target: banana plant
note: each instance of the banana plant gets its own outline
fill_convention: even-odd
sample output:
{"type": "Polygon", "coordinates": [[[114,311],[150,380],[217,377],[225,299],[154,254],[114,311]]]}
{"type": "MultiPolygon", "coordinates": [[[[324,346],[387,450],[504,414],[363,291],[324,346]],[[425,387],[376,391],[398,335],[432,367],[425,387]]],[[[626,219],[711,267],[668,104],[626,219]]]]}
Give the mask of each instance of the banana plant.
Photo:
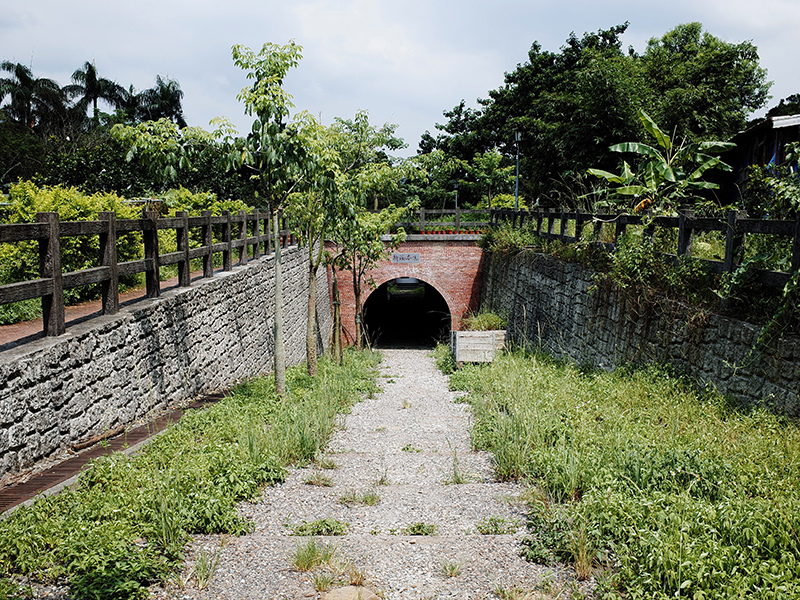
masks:
{"type": "Polygon", "coordinates": [[[616,174],[600,169],[589,168],[589,173],[606,181],[611,185],[607,191],[613,197],[633,200],[633,212],[638,212],[648,207],[660,214],[673,213],[679,205],[697,199],[701,190],[716,189],[718,185],[703,179],[705,172],[717,168],[728,172],[732,168],[715,155],[735,147],[733,143],[717,141],[689,142],[684,138],[678,143],[665,133],[647,113],[641,110],[640,118],[647,133],[654,138],[657,146],[636,142],[626,142],[614,145],[609,148],[613,152],[637,154],[642,158],[635,173],[627,162],[623,162],[622,173],[616,174]]]}

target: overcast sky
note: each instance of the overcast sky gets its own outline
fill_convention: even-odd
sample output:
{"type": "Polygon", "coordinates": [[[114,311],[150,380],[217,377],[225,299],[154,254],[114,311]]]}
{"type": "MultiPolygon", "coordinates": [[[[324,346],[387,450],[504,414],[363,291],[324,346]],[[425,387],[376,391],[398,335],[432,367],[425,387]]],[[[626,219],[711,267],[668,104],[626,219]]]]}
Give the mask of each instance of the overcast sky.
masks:
{"type": "Polygon", "coordinates": [[[729,42],[753,41],[773,83],[771,106],[790,94],[800,93],[800,0],[527,0],[137,0],[122,3],[111,0],[0,0],[0,59],[30,65],[35,76],[52,78],[62,85],[70,83],[70,75],[86,61],[94,61],[100,76],[140,90],[153,86],[156,74],[178,80],[184,92],[184,113],[189,124],[207,127],[211,117],[226,116],[245,132],[250,124],[235,96],[247,83],[242,72],[232,65],[230,46],[241,43],[257,50],[266,41],[284,44],[292,38],[303,47],[303,59],[285,82],[299,110],[309,110],[328,124],[336,117],[350,118],[360,109],[368,110],[373,124],[394,123],[410,148],[402,154],[414,154],[422,132],[445,120],[441,115],[464,98],[470,105],[503,83],[503,75],[525,61],[532,41],[538,41],[545,50],[558,51],[571,32],[581,34],[630,21],[623,43],[642,53],[649,38],[660,36],[678,24],[699,20],[710,33],[729,42]]]}

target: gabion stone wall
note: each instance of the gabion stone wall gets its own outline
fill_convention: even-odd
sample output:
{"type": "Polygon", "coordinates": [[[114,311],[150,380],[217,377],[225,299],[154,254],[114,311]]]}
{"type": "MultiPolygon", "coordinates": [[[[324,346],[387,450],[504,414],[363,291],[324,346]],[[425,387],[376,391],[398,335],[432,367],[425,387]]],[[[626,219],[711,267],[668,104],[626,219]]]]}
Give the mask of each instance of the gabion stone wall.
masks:
{"type": "Polygon", "coordinates": [[[547,255],[526,251],[509,256],[493,255],[487,258],[483,282],[482,301],[484,308],[507,314],[509,318],[509,335],[515,343],[541,348],[555,355],[580,363],[609,369],[626,363],[654,361],[673,365],[701,385],[709,384],[746,405],[764,403],[774,410],[790,416],[800,416],[800,338],[783,339],[771,348],[752,351],[761,330],[760,326],[663,300],[648,302],[627,298],[612,286],[600,286],[592,292],[595,272],[579,265],[566,263],[547,255]]]}
{"type": "MultiPolygon", "coordinates": [[[[53,338],[46,338],[0,352],[0,475],[18,472],[62,449],[105,431],[131,423],[198,395],[225,389],[240,381],[273,370],[274,254],[240,267],[193,283],[192,287],[168,290],[158,299],[144,299],[120,310],[118,315],[98,317],[67,328],[66,334],[53,338]]],[[[293,247],[282,250],[287,361],[292,365],[305,360],[308,250],[293,247]]],[[[317,285],[320,334],[319,346],[327,346],[331,316],[325,270],[320,269],[317,285]]]]}

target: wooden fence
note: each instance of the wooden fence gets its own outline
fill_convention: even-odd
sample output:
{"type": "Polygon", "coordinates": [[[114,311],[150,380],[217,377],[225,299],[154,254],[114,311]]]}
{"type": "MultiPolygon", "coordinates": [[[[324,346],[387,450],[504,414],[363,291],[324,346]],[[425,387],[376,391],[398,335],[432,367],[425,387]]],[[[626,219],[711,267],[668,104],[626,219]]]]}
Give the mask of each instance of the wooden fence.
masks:
{"type": "MultiPolygon", "coordinates": [[[[97,221],[61,222],[57,213],[37,213],[37,223],[0,224],[0,243],[38,241],[40,270],[39,279],[0,286],[0,305],[41,297],[45,336],[57,336],[65,332],[64,290],[84,285],[101,284],[103,314],[116,314],[119,309],[119,278],[144,272],[147,297],[154,298],[160,295],[160,269],[164,266],[176,264],[178,269],[178,284],[185,287],[191,285],[190,260],[202,259],[203,277],[213,277],[213,256],[222,253],[222,270],[232,270],[235,252],[239,266],[270,252],[275,248],[270,226],[270,213],[256,210],[251,214],[241,211],[234,215],[226,211],[214,218],[206,210],[200,217],[190,217],[184,211],[171,218],[159,218],[158,212],[144,212],[141,219],[116,219],[115,212],[102,212],[97,221]],[[62,273],[61,238],[97,235],[100,241],[99,266],[69,273],[62,273]],[[144,259],[122,262],[117,261],[117,237],[121,234],[141,232],[144,251],[144,259]],[[160,253],[158,231],[175,230],[177,248],[176,252],[160,253]],[[192,228],[200,228],[200,246],[190,249],[189,233],[192,228]],[[217,243],[213,241],[215,228],[217,243]]],[[[283,219],[280,237],[282,247],[292,242],[290,234],[283,219]]]]}
{"type": "Polygon", "coordinates": [[[789,272],[761,270],[757,276],[759,283],[771,286],[784,286],[793,272],[800,268],[800,213],[792,220],[769,220],[748,218],[744,212],[730,211],[720,217],[698,217],[693,210],[681,210],[678,216],[644,216],[625,214],[595,214],[555,209],[544,211],[518,211],[504,209],[492,211],[490,219],[492,227],[504,221],[520,227],[527,223],[532,224],[536,235],[551,240],[558,240],[568,243],[583,239],[586,226],[592,224],[590,240],[603,243],[612,251],[618,239],[625,233],[627,227],[633,225],[643,226],[643,237],[652,239],[657,227],[677,230],[676,254],[662,253],[665,257],[674,259],[679,256],[691,256],[694,237],[697,232],[722,232],[725,238],[724,259],[720,261],[700,258],[714,273],[729,273],[735,271],[740,264],[748,234],[762,234],[791,239],[791,260],[789,272]],[[614,229],[611,242],[604,242],[602,229],[607,226],[614,229]]]}
{"type": "Polygon", "coordinates": [[[414,212],[414,217],[396,225],[402,225],[409,234],[416,231],[420,233],[444,232],[460,233],[467,231],[473,231],[485,229],[489,224],[488,218],[490,210],[458,209],[423,209],[414,212]]]}

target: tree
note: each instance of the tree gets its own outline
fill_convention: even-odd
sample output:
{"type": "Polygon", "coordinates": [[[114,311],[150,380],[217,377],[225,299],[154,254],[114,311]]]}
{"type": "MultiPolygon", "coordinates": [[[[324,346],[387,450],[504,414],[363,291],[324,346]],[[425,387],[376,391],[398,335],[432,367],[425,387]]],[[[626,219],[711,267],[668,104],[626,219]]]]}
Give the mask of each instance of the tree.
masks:
{"type": "Polygon", "coordinates": [[[0,70],[10,73],[10,77],[0,78],[0,102],[9,96],[10,102],[3,108],[10,119],[32,130],[39,125],[45,125],[52,119],[53,115],[66,110],[66,98],[58,83],[51,79],[34,77],[30,68],[22,64],[3,61],[0,65],[0,70]]]}
{"type": "Polygon", "coordinates": [[[750,113],[763,107],[769,97],[769,89],[772,84],[766,80],[766,70],[760,67],[757,48],[749,41],[736,44],[726,42],[702,30],[700,22],[679,25],[659,38],[651,39],[640,61],[643,77],[648,83],[649,98],[647,104],[642,106],[668,131],[679,137],[701,140],[726,139],[743,129],[750,113]]]}
{"type": "Polygon", "coordinates": [[[515,173],[514,165],[501,166],[504,158],[499,151],[494,150],[480,154],[476,154],[471,163],[467,165],[467,171],[475,185],[480,191],[481,205],[486,198],[485,206],[491,209],[493,195],[510,191],[509,187],[513,184],[515,173]]]}
{"type": "Polygon", "coordinates": [[[120,106],[124,89],[115,82],[98,76],[95,64],[87,61],[81,68],[76,70],[72,75],[73,84],[65,87],[64,91],[71,97],[79,97],[76,107],[85,114],[91,105],[92,111],[92,117],[96,123],[99,117],[98,102],[101,98],[116,108],[120,106]]]}
{"type": "MultiPolygon", "coordinates": [[[[393,165],[388,152],[404,147],[403,140],[395,136],[396,125],[387,123],[379,127],[371,125],[367,111],[359,111],[353,119],[336,118],[330,129],[338,156],[335,214],[339,215],[335,228],[330,233],[338,247],[335,253],[326,257],[332,269],[332,285],[334,310],[333,353],[337,360],[341,360],[342,332],[339,304],[338,270],[344,269],[352,272],[358,315],[361,315],[361,287],[364,271],[359,271],[363,253],[372,254],[386,251],[380,236],[388,230],[391,222],[383,221],[374,229],[374,219],[366,209],[371,203],[376,211],[384,199],[397,195],[402,182],[419,176],[419,168],[412,161],[393,165]]],[[[364,339],[362,321],[359,317],[357,321],[356,345],[361,349],[364,339]]],[[[400,209],[390,208],[380,212],[385,215],[387,210],[394,217],[405,213],[400,209]]]]}
{"type": "Polygon", "coordinates": [[[726,142],[692,142],[684,139],[678,142],[671,138],[642,110],[640,116],[643,126],[655,140],[659,148],[636,142],[627,142],[614,145],[609,149],[614,152],[637,154],[643,158],[635,173],[625,161],[619,176],[600,169],[589,169],[589,173],[617,186],[609,189],[613,196],[633,199],[636,204],[634,212],[650,207],[660,214],[672,214],[684,202],[698,200],[700,191],[719,188],[717,184],[703,180],[704,173],[716,167],[728,171],[732,168],[715,155],[730,149],[736,145],[726,142]]]}
{"type": "Polygon", "coordinates": [[[182,128],[187,127],[182,108],[182,101],[184,94],[176,80],[166,79],[157,74],[155,86],[142,92],[135,96],[138,107],[138,112],[143,120],[154,120],[167,119],[182,128]]]}
{"type": "MultiPolygon", "coordinates": [[[[231,140],[231,151],[228,155],[228,168],[245,167],[257,184],[257,193],[265,198],[271,211],[275,238],[279,239],[279,216],[292,193],[303,191],[302,186],[316,175],[321,158],[317,151],[318,147],[311,142],[318,128],[316,120],[307,113],[301,113],[290,120],[291,96],[283,87],[283,82],[289,70],[297,65],[301,57],[302,48],[294,40],[283,46],[267,42],[257,53],[245,46],[235,45],[232,50],[234,64],[245,71],[252,84],[242,89],[237,98],[244,103],[246,115],[256,116],[249,136],[231,140]]],[[[276,395],[283,397],[286,389],[286,360],[283,319],[282,269],[280,244],[276,244],[275,255],[274,362],[276,395]]]]}
{"type": "Polygon", "coordinates": [[[215,144],[215,134],[210,133],[199,127],[181,127],[166,118],[162,118],[157,121],[148,121],[134,125],[115,124],[111,131],[112,138],[126,149],[126,160],[130,162],[137,159],[147,168],[155,183],[163,189],[170,183],[177,181],[179,169],[187,169],[192,165],[192,160],[209,147],[215,144]]]}
{"type": "Polygon", "coordinates": [[[800,114],[800,94],[793,94],[784,99],[781,99],[778,105],[770,109],[767,113],[766,117],[785,116],[800,114]]]}
{"type": "Polygon", "coordinates": [[[621,38],[629,25],[625,23],[579,37],[572,33],[558,52],[545,51],[537,41],[532,44],[526,62],[505,75],[504,86],[488,92],[488,98],[479,100],[480,111],[470,111],[461,104],[448,114],[451,121],[436,128],[443,132],[437,139],[429,134],[423,138],[424,149],[439,148],[455,158],[471,162],[476,153],[481,154],[496,148],[509,160],[515,155],[514,132],[520,132],[522,194],[542,205],[552,204],[551,192],[554,184],[579,180],[589,166],[605,170],[615,169],[618,157],[608,149],[620,138],[644,142],[649,135],[637,119],[638,111],[643,109],[668,131],[691,141],[726,139],[744,126],[748,114],[764,105],[770,85],[758,61],[757,49],[749,41],[733,45],[703,32],[699,22],[680,26],[650,41],[644,54],[638,56],[632,48],[623,49],[621,38]],[[465,157],[462,152],[466,147],[473,151],[465,157]]]}
{"type": "Polygon", "coordinates": [[[352,216],[352,210],[339,201],[336,183],[336,178],[339,156],[334,143],[335,137],[329,129],[313,121],[307,130],[306,145],[311,154],[317,157],[309,166],[306,182],[305,191],[288,195],[287,209],[301,241],[308,249],[308,288],[306,343],[306,363],[308,376],[317,375],[317,308],[316,299],[318,270],[324,259],[324,241],[326,233],[337,227],[344,219],[352,216]]]}

